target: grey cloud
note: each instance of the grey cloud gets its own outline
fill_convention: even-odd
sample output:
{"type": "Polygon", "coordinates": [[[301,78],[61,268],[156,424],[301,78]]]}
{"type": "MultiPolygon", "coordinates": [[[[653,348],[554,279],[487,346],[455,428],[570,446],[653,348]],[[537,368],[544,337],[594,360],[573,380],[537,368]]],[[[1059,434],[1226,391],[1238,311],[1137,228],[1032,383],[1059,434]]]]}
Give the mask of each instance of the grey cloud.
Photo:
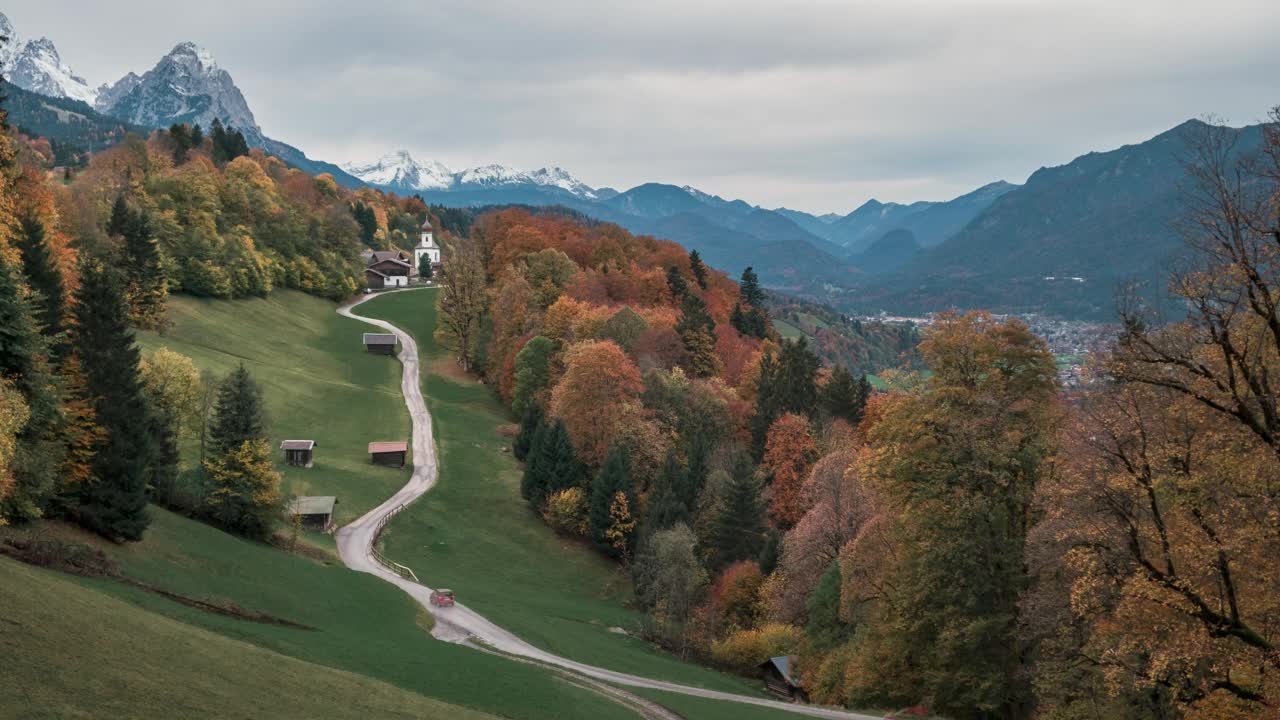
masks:
{"type": "Polygon", "coordinates": [[[1021,181],[1037,167],[1065,162],[1080,153],[1138,141],[1196,115],[1214,111],[1238,122],[1254,122],[1276,101],[1280,59],[1269,35],[1280,23],[1280,3],[1231,0],[1210,7],[1203,3],[1006,0],[859,2],[540,2],[245,2],[180,5],[152,0],[109,4],[24,0],[6,10],[24,33],[52,36],[68,62],[95,83],[148,67],[177,41],[190,39],[207,46],[241,86],[265,131],[328,160],[359,159],[401,146],[457,166],[495,161],[518,166],[562,165],[591,184],[624,187],[648,180],[693,184],[711,192],[765,205],[846,212],[870,196],[899,201],[947,197],[999,178],[1021,181]]]}

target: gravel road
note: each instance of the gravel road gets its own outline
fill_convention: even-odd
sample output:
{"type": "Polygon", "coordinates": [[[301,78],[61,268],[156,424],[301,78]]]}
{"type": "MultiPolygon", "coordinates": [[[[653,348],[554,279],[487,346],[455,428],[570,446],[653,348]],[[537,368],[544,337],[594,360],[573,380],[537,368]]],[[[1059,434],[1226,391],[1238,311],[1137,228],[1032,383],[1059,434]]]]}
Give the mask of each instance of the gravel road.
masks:
{"type": "MultiPolygon", "coordinates": [[[[401,387],[412,421],[412,453],[414,464],[412,477],[399,491],[368,513],[337,531],[336,538],[339,555],[349,568],[374,575],[399,587],[414,598],[433,615],[435,623],[432,633],[437,639],[457,643],[480,643],[500,652],[532,660],[615,685],[659,690],[712,699],[767,707],[807,716],[845,720],[878,720],[873,716],[820,706],[796,704],[706,689],[622,673],[577,662],[539,649],[459,603],[450,608],[439,608],[429,604],[430,588],[397,575],[379,563],[372,555],[372,545],[381,522],[400,508],[419,498],[434,486],[438,476],[437,456],[432,433],[432,421],[421,391],[418,348],[413,338],[391,323],[358,315],[352,312],[357,306],[377,295],[366,295],[336,311],[341,315],[377,326],[398,336],[401,346],[399,357],[403,367],[401,387]]],[[[426,289],[412,289],[398,292],[418,292],[426,289]]]]}

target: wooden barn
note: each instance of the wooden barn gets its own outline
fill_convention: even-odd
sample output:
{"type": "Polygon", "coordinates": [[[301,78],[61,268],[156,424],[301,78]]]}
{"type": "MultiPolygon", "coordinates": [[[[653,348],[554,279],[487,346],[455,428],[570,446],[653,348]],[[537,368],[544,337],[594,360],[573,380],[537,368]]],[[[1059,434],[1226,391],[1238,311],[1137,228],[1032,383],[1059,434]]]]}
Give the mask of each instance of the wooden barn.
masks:
{"type": "Polygon", "coordinates": [[[316,446],[315,440],[283,440],[280,447],[285,452],[287,465],[309,468],[313,466],[313,451],[316,446]]]}
{"type": "Polygon", "coordinates": [[[371,333],[363,333],[363,343],[367,351],[378,354],[394,355],[397,343],[397,337],[393,334],[371,333]]]}
{"type": "Polygon", "coordinates": [[[287,511],[290,516],[300,518],[301,526],[305,529],[327,532],[333,528],[333,514],[337,499],[333,496],[304,496],[291,499],[288,504],[287,511]]]}
{"type": "Polygon", "coordinates": [[[373,464],[391,467],[402,467],[406,464],[407,442],[372,442],[367,446],[373,464]]]}
{"type": "Polygon", "coordinates": [[[807,697],[804,691],[797,682],[793,674],[794,664],[794,658],[789,656],[778,656],[770,658],[758,666],[767,691],[789,700],[798,700],[807,703],[807,697]]]}

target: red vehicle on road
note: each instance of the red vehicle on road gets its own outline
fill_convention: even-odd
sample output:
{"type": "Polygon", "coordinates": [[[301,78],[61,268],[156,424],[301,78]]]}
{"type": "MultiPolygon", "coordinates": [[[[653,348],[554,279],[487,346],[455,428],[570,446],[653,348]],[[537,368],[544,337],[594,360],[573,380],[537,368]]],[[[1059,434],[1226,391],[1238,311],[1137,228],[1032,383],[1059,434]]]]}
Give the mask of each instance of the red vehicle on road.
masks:
{"type": "Polygon", "coordinates": [[[454,594],[452,590],[448,589],[441,589],[431,592],[430,599],[431,604],[440,607],[452,607],[455,603],[454,594]]]}

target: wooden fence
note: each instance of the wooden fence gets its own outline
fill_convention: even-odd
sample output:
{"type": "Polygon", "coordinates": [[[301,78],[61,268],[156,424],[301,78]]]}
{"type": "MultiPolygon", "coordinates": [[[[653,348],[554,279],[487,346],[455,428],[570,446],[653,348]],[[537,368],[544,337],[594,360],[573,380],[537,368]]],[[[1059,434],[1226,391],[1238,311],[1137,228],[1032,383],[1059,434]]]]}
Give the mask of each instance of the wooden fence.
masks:
{"type": "Polygon", "coordinates": [[[380,519],[374,533],[370,548],[372,556],[381,564],[389,570],[404,578],[420,584],[419,580],[414,572],[408,567],[392,561],[385,557],[376,547],[380,536],[389,520],[407,507],[407,504],[401,504],[380,519]]]}

